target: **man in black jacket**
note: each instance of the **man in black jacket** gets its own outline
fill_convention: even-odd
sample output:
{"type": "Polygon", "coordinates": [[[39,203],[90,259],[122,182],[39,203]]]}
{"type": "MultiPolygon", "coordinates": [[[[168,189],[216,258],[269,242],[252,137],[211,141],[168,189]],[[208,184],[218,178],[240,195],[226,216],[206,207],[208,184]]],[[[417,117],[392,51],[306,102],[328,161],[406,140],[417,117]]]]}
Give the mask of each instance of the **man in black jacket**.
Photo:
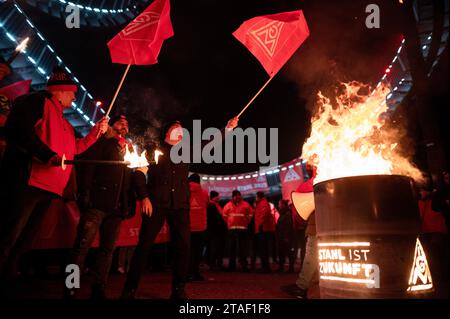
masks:
{"type": "MultiPolygon", "coordinates": [[[[131,217],[133,213],[133,199],[130,186],[131,169],[123,165],[85,165],[79,167],[78,189],[79,195],[78,203],[80,208],[81,216],[77,231],[76,239],[70,257],[70,263],[82,267],[86,258],[87,253],[98,231],[100,236],[96,262],[92,272],[94,277],[91,298],[96,299],[105,299],[105,288],[115,245],[120,229],[121,221],[125,218],[131,217]]],[[[109,122],[110,128],[91,149],[81,155],[81,159],[123,161],[128,144],[125,137],[128,132],[128,121],[125,116],[121,115],[112,118],[109,122]]],[[[76,289],[65,289],[65,297],[70,298],[74,297],[76,289]]]]}
{"type": "MultiPolygon", "coordinates": [[[[189,185],[188,181],[189,163],[173,163],[170,156],[171,147],[182,141],[182,128],[179,121],[173,121],[166,124],[161,132],[161,155],[158,160],[158,164],[149,168],[147,184],[144,173],[137,171],[133,176],[138,200],[141,200],[144,214],[142,218],[142,223],[139,236],[139,241],[133,256],[130,268],[122,295],[124,299],[134,298],[139,281],[147,263],[150,249],[165,220],[168,222],[173,250],[173,258],[172,299],[185,299],[186,295],[184,290],[189,264],[190,236],[190,221],[189,217],[190,201],[189,185]]],[[[227,123],[227,130],[237,127],[238,118],[234,118],[227,123]]]]}

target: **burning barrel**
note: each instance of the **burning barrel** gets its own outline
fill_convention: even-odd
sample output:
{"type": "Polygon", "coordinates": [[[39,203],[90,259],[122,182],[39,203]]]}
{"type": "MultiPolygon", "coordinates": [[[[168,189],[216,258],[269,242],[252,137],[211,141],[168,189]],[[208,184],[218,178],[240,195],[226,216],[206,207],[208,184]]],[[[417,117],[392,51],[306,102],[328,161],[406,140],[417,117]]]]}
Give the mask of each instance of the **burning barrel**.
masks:
{"type": "Polygon", "coordinates": [[[410,177],[395,175],[369,175],[333,179],[321,182],[314,186],[314,197],[316,212],[316,222],[318,241],[320,288],[321,298],[411,298],[430,297],[433,290],[432,279],[424,250],[419,240],[420,218],[413,181],[410,177]]]}

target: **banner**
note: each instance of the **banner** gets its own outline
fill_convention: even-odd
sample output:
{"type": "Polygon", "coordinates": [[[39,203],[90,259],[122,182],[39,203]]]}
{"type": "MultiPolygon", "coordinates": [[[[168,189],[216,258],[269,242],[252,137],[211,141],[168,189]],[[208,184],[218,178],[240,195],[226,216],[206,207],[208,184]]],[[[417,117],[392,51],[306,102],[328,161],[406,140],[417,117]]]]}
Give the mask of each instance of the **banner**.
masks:
{"type": "Polygon", "coordinates": [[[297,189],[299,185],[303,183],[303,173],[301,165],[296,166],[293,164],[288,163],[283,167],[287,169],[281,169],[279,173],[280,175],[281,186],[282,192],[282,198],[290,201],[290,194],[297,189]]]}
{"type": "Polygon", "coordinates": [[[266,193],[270,190],[265,176],[251,177],[253,176],[247,178],[243,177],[242,179],[234,178],[236,179],[227,178],[227,180],[222,179],[220,180],[210,180],[209,178],[206,180],[201,179],[201,184],[203,189],[208,191],[208,193],[213,190],[217,191],[222,197],[231,197],[232,190],[239,190],[242,196],[256,195],[256,192],[261,191],[266,193]]]}
{"type": "MultiPolygon", "coordinates": [[[[80,214],[77,204],[73,201],[65,202],[60,199],[54,199],[49,208],[33,243],[33,249],[51,249],[72,248],[76,237],[77,227],[79,222],[80,214]]],[[[116,247],[131,246],[137,246],[142,218],[139,203],[136,208],[137,212],[135,216],[122,222],[120,232],[116,243],[116,247]]],[[[163,226],[154,243],[164,243],[170,240],[169,228],[166,222],[163,226]]],[[[98,247],[98,233],[92,245],[93,248],[98,247]]]]}

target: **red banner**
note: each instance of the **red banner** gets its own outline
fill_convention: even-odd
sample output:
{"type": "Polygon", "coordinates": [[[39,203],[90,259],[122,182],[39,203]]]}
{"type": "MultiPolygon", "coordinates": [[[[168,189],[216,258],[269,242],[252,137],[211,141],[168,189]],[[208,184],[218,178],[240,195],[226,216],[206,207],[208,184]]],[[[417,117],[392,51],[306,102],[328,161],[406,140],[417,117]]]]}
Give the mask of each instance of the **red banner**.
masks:
{"type": "MultiPolygon", "coordinates": [[[[79,222],[80,214],[77,204],[73,201],[69,202],[65,202],[59,199],[53,200],[49,209],[46,213],[46,215],[38,233],[33,243],[33,249],[52,249],[69,248],[73,247],[76,236],[77,227],[79,222]]],[[[122,222],[120,232],[116,243],[116,247],[133,246],[137,245],[142,218],[139,205],[136,208],[138,213],[132,218],[122,222]]],[[[170,233],[166,222],[157,237],[154,243],[164,243],[170,241],[170,233]]],[[[92,245],[92,247],[98,247],[98,234],[92,245]]]]}
{"type": "Polygon", "coordinates": [[[239,190],[242,196],[251,195],[255,195],[259,191],[265,192],[265,193],[269,192],[269,187],[265,176],[261,176],[253,177],[249,175],[246,179],[243,175],[241,179],[238,178],[232,179],[228,176],[225,181],[225,179],[217,180],[218,179],[210,180],[211,179],[201,181],[202,188],[208,191],[208,193],[213,190],[217,191],[221,196],[226,197],[231,197],[232,190],[239,190]]]}
{"type": "Polygon", "coordinates": [[[32,80],[24,80],[22,81],[16,82],[8,86],[7,86],[0,88],[0,95],[6,96],[10,101],[14,101],[18,96],[28,93],[32,82],[32,80]]]}
{"type": "Polygon", "coordinates": [[[309,30],[302,11],[287,12],[256,17],[244,22],[233,34],[259,61],[270,76],[274,76],[294,53],[306,39],[309,35],[309,30]]]}
{"type": "Polygon", "coordinates": [[[287,163],[280,172],[280,179],[281,183],[282,195],[283,199],[290,201],[290,196],[291,192],[296,190],[299,185],[303,183],[303,173],[301,165],[295,166],[297,165],[287,163]]]}
{"type": "Polygon", "coordinates": [[[157,63],[157,59],[161,48],[165,40],[173,36],[173,30],[170,18],[170,4],[169,0],[155,0],[152,4],[130,23],[108,43],[111,57],[113,63],[140,65],[148,65],[157,63]]]}

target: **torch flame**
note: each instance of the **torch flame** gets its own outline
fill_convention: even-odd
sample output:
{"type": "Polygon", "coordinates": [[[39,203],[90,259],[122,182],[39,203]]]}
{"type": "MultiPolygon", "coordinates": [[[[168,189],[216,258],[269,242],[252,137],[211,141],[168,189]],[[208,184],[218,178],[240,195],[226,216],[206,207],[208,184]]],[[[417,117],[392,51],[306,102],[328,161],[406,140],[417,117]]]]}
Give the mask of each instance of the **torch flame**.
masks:
{"type": "Polygon", "coordinates": [[[155,150],[154,153],[154,160],[157,165],[158,163],[159,156],[164,155],[160,150],[155,150]]]}
{"type": "Polygon", "coordinates": [[[131,163],[127,167],[132,168],[147,167],[149,164],[146,158],[146,153],[145,149],[139,156],[133,145],[132,146],[132,151],[130,152],[128,147],[124,147],[126,148],[126,152],[124,157],[124,161],[131,163]]]}
{"type": "Polygon", "coordinates": [[[22,52],[23,53],[27,46],[29,39],[29,37],[28,37],[22,41],[16,48],[15,50],[18,52],[22,52]]]}
{"type": "Polygon", "coordinates": [[[409,176],[420,181],[423,175],[418,169],[405,158],[397,153],[398,134],[383,127],[384,122],[381,116],[387,111],[386,96],[390,91],[385,85],[377,86],[370,95],[361,93],[366,87],[356,82],[344,83],[344,93],[336,98],[337,107],[333,108],[330,99],[324,96],[319,92],[318,96],[320,108],[318,114],[312,120],[312,126],[311,135],[303,146],[302,157],[317,166],[317,176],[313,182],[317,183],[321,181],[349,176],[397,174],[409,176]]]}

